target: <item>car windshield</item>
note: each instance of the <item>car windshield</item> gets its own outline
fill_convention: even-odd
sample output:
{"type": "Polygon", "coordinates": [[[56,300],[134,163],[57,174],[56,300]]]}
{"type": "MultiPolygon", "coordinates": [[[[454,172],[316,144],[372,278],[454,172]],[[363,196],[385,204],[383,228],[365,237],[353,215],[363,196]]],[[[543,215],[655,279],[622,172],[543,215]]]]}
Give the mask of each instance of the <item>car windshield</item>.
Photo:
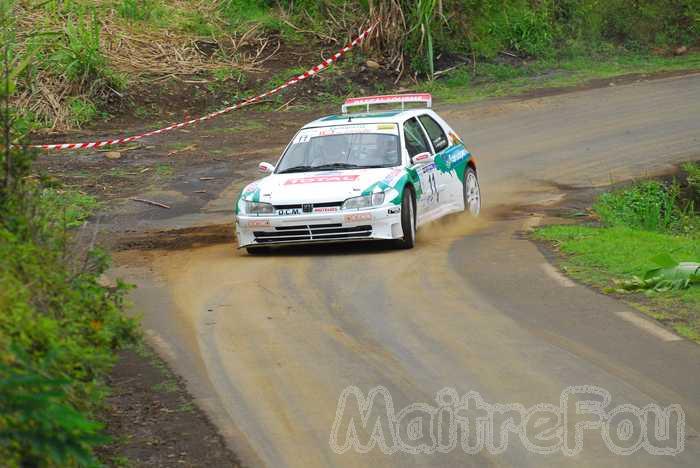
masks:
{"type": "Polygon", "coordinates": [[[362,168],[391,167],[400,165],[401,159],[399,149],[399,139],[395,124],[382,124],[382,127],[375,125],[373,129],[364,126],[356,128],[340,127],[330,127],[306,129],[299,132],[279,162],[277,169],[277,173],[332,170],[362,168]]]}

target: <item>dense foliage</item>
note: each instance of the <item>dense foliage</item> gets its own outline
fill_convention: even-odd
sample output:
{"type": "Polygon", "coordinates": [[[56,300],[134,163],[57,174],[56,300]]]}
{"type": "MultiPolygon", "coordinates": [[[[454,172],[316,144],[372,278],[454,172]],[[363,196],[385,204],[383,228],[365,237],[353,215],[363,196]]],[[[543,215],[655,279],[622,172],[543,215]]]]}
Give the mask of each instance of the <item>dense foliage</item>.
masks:
{"type": "Polygon", "coordinates": [[[380,26],[368,42],[376,59],[380,57],[384,70],[420,78],[432,77],[434,72],[457,63],[493,62],[500,58],[551,60],[584,57],[608,57],[626,53],[668,53],[682,46],[695,47],[700,37],[700,0],[285,0],[49,0],[36,3],[23,0],[1,0],[14,9],[22,49],[34,51],[37,57],[24,73],[15,102],[37,127],[61,129],[79,127],[129,103],[131,89],[157,79],[190,74],[218,85],[256,65],[256,61],[270,55],[278,39],[295,48],[334,47],[371,22],[381,19],[380,26]]]}
{"type": "Polygon", "coordinates": [[[680,186],[676,183],[668,185],[657,181],[649,181],[639,183],[627,188],[603,194],[598,199],[593,208],[595,212],[604,224],[611,226],[623,226],[651,231],[682,233],[687,233],[700,227],[694,212],[694,204],[690,202],[684,202],[680,195],[680,186]]]}
{"type": "Polygon", "coordinates": [[[21,146],[27,126],[8,105],[8,99],[16,87],[14,82],[29,61],[14,54],[12,33],[5,28],[3,38],[0,94],[1,124],[0,157],[0,456],[3,466],[67,466],[96,464],[91,447],[103,441],[99,424],[90,421],[90,414],[98,407],[106,392],[104,378],[115,359],[115,350],[135,337],[135,324],[122,313],[126,286],[121,284],[109,289],[97,281],[108,265],[107,255],[90,245],[78,249],[77,232],[69,228],[81,226],[95,203],[93,198],[63,191],[48,180],[32,176],[30,171],[33,154],[21,146]]]}

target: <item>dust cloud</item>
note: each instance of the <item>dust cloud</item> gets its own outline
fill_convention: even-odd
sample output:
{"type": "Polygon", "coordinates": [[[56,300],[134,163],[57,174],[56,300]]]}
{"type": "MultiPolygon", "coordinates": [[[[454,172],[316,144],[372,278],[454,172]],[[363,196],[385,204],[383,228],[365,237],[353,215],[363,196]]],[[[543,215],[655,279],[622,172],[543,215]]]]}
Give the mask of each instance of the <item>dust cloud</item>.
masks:
{"type": "Polygon", "coordinates": [[[420,227],[417,232],[417,240],[418,244],[428,244],[436,242],[442,242],[459,239],[470,235],[482,230],[488,226],[488,221],[483,217],[475,217],[465,212],[444,217],[420,227]]]}

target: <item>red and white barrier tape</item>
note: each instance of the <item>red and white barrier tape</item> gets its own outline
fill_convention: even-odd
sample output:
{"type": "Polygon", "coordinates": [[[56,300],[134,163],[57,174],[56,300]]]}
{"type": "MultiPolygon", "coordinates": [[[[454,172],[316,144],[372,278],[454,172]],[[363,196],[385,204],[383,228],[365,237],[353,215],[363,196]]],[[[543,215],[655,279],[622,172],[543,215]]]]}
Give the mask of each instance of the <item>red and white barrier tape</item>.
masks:
{"type": "Polygon", "coordinates": [[[221,115],[254,103],[262,99],[275,94],[286,88],[310,77],[331,66],[332,62],[337,62],[341,57],[362,42],[372,30],[376,27],[377,22],[369,27],[358,36],[350,43],[337,52],[331,57],[323,61],[319,64],[311,68],[302,74],[291,79],[281,85],[261,94],[234,105],[198,118],[175,124],[163,128],[132,136],[107,140],[90,142],[49,144],[37,145],[30,145],[30,147],[48,150],[83,149],[97,148],[109,145],[114,145],[127,143],[151,136],[156,135],[204,121],[212,119],[221,115]]]}

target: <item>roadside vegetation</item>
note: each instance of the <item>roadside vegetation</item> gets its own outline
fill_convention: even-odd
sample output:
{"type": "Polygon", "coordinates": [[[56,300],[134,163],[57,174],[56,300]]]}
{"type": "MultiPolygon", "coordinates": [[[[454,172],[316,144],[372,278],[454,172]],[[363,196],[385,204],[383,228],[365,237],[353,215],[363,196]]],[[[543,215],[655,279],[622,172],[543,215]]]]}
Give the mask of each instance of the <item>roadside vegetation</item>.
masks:
{"type": "MultiPolygon", "coordinates": [[[[15,50],[11,29],[3,27],[0,94],[0,329],[0,456],[3,466],[94,466],[98,464],[93,452],[94,447],[107,441],[102,426],[94,417],[108,391],[104,380],[116,359],[116,350],[138,338],[135,322],[123,316],[124,298],[128,287],[120,282],[110,288],[101,285],[100,276],[110,264],[108,254],[93,246],[95,233],[84,225],[98,204],[93,197],[62,188],[59,182],[32,172],[32,162],[35,155],[25,147],[27,123],[9,103],[9,98],[16,89],[16,78],[29,63],[15,50]]],[[[0,9],[0,24],[6,25],[8,11],[0,9]]]]}
{"type": "Polygon", "coordinates": [[[591,216],[586,222],[578,224],[545,226],[534,234],[537,239],[552,242],[556,249],[563,254],[562,267],[570,276],[612,294],[618,295],[687,338],[700,342],[700,210],[700,163],[688,163],[683,166],[682,181],[645,181],[601,195],[593,205],[591,216]]]}
{"type": "MultiPolygon", "coordinates": [[[[174,87],[192,96],[210,95],[229,103],[267,86],[266,78],[274,74],[278,81],[297,73],[300,62],[293,57],[318,57],[318,50],[334,50],[371,22],[382,19],[363,51],[353,52],[353,58],[340,67],[349,72],[374,72],[362,87],[344,84],[321,89],[321,97],[386,91],[396,86],[432,90],[439,98],[455,102],[522,91],[535,87],[577,84],[588,79],[630,73],[700,68],[698,49],[700,34],[700,3],[696,0],[607,0],[548,0],[535,2],[528,0],[298,0],[290,1],[254,0],[51,0],[40,2],[25,0],[3,0],[16,18],[20,52],[34,53],[35,58],[20,77],[14,103],[35,129],[68,130],[125,113],[149,116],[148,109],[168,95],[152,97],[153,91],[174,87]]],[[[307,95],[306,101],[319,98],[307,95]]]]}

